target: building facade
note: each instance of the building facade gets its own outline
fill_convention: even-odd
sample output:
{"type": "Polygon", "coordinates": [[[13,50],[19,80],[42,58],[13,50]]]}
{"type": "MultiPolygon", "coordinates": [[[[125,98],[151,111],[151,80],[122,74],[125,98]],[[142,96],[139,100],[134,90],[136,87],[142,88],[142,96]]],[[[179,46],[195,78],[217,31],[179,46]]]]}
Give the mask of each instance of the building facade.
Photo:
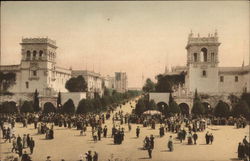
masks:
{"type": "Polygon", "coordinates": [[[120,93],[123,93],[127,91],[127,77],[126,72],[115,72],[115,90],[120,93]]]}
{"type": "Polygon", "coordinates": [[[20,42],[21,48],[21,61],[19,65],[8,65],[0,66],[0,71],[3,73],[16,73],[16,81],[14,85],[10,87],[9,91],[13,93],[33,93],[37,89],[41,96],[49,96],[56,95],[59,91],[66,92],[65,85],[66,81],[71,78],[71,70],[56,66],[56,59],[57,55],[56,50],[57,49],[56,42],[48,38],[23,38],[21,44],[20,42]]]}
{"type": "Polygon", "coordinates": [[[250,65],[238,67],[220,67],[218,58],[219,54],[219,47],[221,43],[219,42],[217,33],[216,31],[213,35],[209,33],[208,37],[200,37],[199,34],[196,38],[191,32],[189,35],[187,44],[186,48],[187,52],[187,65],[174,67],[171,72],[165,72],[166,75],[173,74],[179,74],[182,72],[186,72],[185,79],[185,83],[182,87],[178,88],[177,95],[181,95],[182,94],[186,95],[193,94],[197,88],[198,93],[201,93],[213,95],[221,95],[234,94],[238,95],[244,92],[250,92],[250,65]]]}
{"type": "Polygon", "coordinates": [[[104,90],[103,77],[102,79],[101,74],[93,72],[94,71],[82,70],[73,70],[72,72],[72,76],[75,77],[79,76],[80,75],[84,77],[82,78],[84,78],[86,82],[88,87],[87,91],[90,98],[94,98],[94,93],[98,93],[101,97],[103,94],[104,90]]]}

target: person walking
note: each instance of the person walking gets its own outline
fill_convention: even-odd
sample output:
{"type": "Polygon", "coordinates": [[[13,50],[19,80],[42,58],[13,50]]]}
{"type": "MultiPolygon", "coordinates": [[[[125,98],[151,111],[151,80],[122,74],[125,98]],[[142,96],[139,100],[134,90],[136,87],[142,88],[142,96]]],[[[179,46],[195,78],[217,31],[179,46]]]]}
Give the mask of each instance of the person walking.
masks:
{"type": "Polygon", "coordinates": [[[22,153],[22,156],[21,161],[31,161],[30,157],[29,156],[25,150],[23,155],[22,153]]]}
{"type": "Polygon", "coordinates": [[[205,136],[206,142],[206,144],[209,144],[210,138],[209,132],[207,132],[205,136]]]}
{"type": "Polygon", "coordinates": [[[14,138],[12,141],[12,148],[11,152],[15,151],[16,153],[17,149],[17,140],[14,138]]]}
{"type": "Polygon", "coordinates": [[[195,145],[198,138],[198,134],[197,136],[196,132],[193,134],[194,143],[195,145]]]}
{"type": "Polygon", "coordinates": [[[237,150],[238,154],[238,159],[241,160],[243,159],[245,155],[244,152],[244,147],[242,143],[240,142],[238,146],[238,152],[237,150]]]}
{"type": "Polygon", "coordinates": [[[137,126],[136,131],[136,137],[138,138],[140,133],[140,129],[139,126],[137,126]]]}
{"type": "Polygon", "coordinates": [[[25,133],[23,136],[23,141],[22,139],[23,143],[23,148],[26,148],[27,144],[27,137],[25,133]]]}
{"type": "Polygon", "coordinates": [[[129,131],[130,132],[132,128],[130,123],[128,123],[128,127],[129,131]]]}
{"type": "Polygon", "coordinates": [[[98,153],[96,151],[94,152],[93,161],[98,161],[98,153]]]}
{"type": "Polygon", "coordinates": [[[173,150],[173,140],[171,135],[168,141],[168,148],[171,153],[173,150]]]}
{"type": "Polygon", "coordinates": [[[12,138],[9,126],[7,129],[6,135],[5,139],[6,137],[5,143],[8,139],[10,144],[11,142],[11,136],[12,138]]]}
{"type": "Polygon", "coordinates": [[[211,143],[212,145],[214,138],[214,137],[212,133],[209,135],[210,144],[211,143]]]}
{"type": "Polygon", "coordinates": [[[147,147],[146,148],[148,152],[149,157],[151,160],[152,156],[152,146],[151,141],[149,141],[147,147]]]}
{"type": "Polygon", "coordinates": [[[105,124],[103,131],[103,137],[106,138],[107,136],[107,126],[105,124]]]}
{"type": "Polygon", "coordinates": [[[152,134],[150,137],[151,148],[154,149],[154,136],[152,134]]]}
{"type": "Polygon", "coordinates": [[[33,154],[33,150],[35,146],[35,142],[31,136],[30,141],[30,145],[29,146],[30,150],[30,154],[33,154]]]}

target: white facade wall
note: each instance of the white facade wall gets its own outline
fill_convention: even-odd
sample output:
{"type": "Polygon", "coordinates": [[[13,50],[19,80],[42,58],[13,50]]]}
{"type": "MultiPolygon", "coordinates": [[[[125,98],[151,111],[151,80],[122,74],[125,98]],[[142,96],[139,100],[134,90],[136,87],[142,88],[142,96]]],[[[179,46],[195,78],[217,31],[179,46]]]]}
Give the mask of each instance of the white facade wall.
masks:
{"type": "Polygon", "coordinates": [[[218,68],[215,67],[213,68],[206,67],[202,68],[195,68],[191,67],[193,68],[189,68],[188,72],[189,78],[189,91],[193,92],[197,89],[199,92],[200,93],[217,93],[218,91],[218,68]],[[207,72],[206,73],[206,76],[203,76],[203,71],[207,72]],[[214,83],[211,83],[212,82],[214,83]]]}
{"type": "Polygon", "coordinates": [[[219,77],[218,81],[219,83],[219,93],[242,93],[244,91],[244,87],[246,87],[246,81],[245,81],[246,79],[244,75],[230,74],[220,74],[219,77]],[[224,80],[223,81],[223,82],[220,81],[220,77],[222,76],[224,80]],[[238,76],[238,81],[239,82],[235,81],[235,77],[238,76]]]}
{"type": "MultiPolygon", "coordinates": [[[[16,72],[16,84],[12,87],[11,87],[9,91],[15,93],[34,93],[36,89],[37,89],[41,96],[56,95],[59,91],[66,92],[65,85],[66,81],[71,78],[71,71],[67,69],[63,69],[61,68],[55,67],[56,61],[56,49],[55,42],[47,38],[26,38],[22,39],[21,46],[22,46],[21,53],[22,56],[18,71],[14,70],[13,71],[9,70],[8,72],[16,72]]],[[[3,71],[7,71],[5,68],[3,71]]]]}
{"type": "Polygon", "coordinates": [[[61,93],[61,101],[62,105],[67,101],[70,99],[72,99],[74,103],[76,109],[79,103],[82,99],[86,99],[86,92],[68,92],[66,93],[61,93]]]}
{"type": "Polygon", "coordinates": [[[169,97],[170,93],[149,93],[149,100],[154,100],[157,105],[159,102],[163,102],[167,104],[169,103],[169,97]]]}

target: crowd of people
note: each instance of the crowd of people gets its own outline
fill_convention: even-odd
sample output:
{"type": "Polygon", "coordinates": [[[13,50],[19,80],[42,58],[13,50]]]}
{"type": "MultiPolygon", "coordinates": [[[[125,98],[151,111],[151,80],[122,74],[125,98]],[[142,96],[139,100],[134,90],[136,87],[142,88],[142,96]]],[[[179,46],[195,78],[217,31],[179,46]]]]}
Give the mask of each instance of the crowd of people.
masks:
{"type": "MultiPolygon", "coordinates": [[[[111,107],[106,113],[92,114],[69,114],[51,113],[47,114],[41,113],[15,114],[0,114],[0,126],[2,130],[2,135],[6,142],[12,142],[13,147],[11,151],[17,153],[20,158],[26,158],[26,160],[31,160],[31,158],[27,152],[26,148],[29,148],[30,154],[32,156],[35,145],[35,142],[29,134],[24,134],[22,138],[18,135],[17,138],[14,133],[15,122],[21,122],[24,128],[27,128],[29,124],[34,124],[34,129],[37,129],[37,133],[45,136],[45,139],[54,139],[54,126],[67,128],[70,129],[75,129],[80,131],[80,136],[86,136],[87,128],[91,128],[92,137],[94,142],[101,141],[102,137],[107,139],[109,130],[114,144],[122,144],[125,137],[125,129],[123,125],[127,125],[129,133],[132,128],[131,123],[137,123],[142,125],[142,127],[147,128],[156,129],[156,125],[159,124],[159,138],[164,137],[166,133],[171,134],[167,142],[167,148],[171,153],[174,149],[174,135],[176,135],[176,139],[180,140],[181,143],[187,139],[187,145],[196,145],[197,143],[199,133],[207,130],[207,127],[216,119],[204,118],[200,117],[196,118],[177,115],[169,117],[161,116],[151,116],[149,117],[144,115],[140,116],[136,116],[132,114],[124,113],[119,105],[116,113],[111,107]],[[106,124],[105,124],[108,119],[113,123],[113,127],[110,130],[106,124]],[[4,123],[8,123],[9,127],[4,126],[4,123]]],[[[149,158],[152,158],[152,152],[155,146],[154,141],[155,138],[152,134],[150,137],[146,136],[143,142],[143,149],[147,150],[149,158]]],[[[249,143],[244,142],[239,144],[238,152],[239,158],[243,158],[248,155],[246,151],[246,147],[249,147],[249,143]]],[[[233,119],[228,119],[227,121],[234,124],[237,128],[244,128],[246,125],[246,120],[243,118],[233,119]]],[[[82,160],[86,159],[88,161],[98,161],[98,153],[89,151],[85,155],[86,157],[82,156],[82,160]]],[[[206,144],[212,144],[214,140],[214,137],[212,133],[207,132],[205,135],[206,144]]],[[[140,137],[141,128],[138,125],[135,130],[136,134],[136,139],[140,137]]],[[[221,124],[220,120],[217,124],[221,124]]]]}

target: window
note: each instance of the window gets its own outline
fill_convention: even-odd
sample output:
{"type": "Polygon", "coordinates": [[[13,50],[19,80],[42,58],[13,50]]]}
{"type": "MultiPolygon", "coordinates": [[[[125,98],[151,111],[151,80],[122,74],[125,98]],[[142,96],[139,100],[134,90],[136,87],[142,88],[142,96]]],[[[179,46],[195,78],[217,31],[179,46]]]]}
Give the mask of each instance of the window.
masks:
{"type": "Polygon", "coordinates": [[[235,76],[235,82],[238,82],[238,76],[235,76]]]}
{"type": "Polygon", "coordinates": [[[200,61],[204,62],[207,62],[207,49],[206,48],[202,48],[201,51],[201,55],[200,55],[202,60],[200,61]]]}
{"type": "Polygon", "coordinates": [[[39,52],[39,59],[42,59],[43,53],[43,51],[41,49],[39,52]]]}
{"type": "Polygon", "coordinates": [[[214,56],[216,55],[213,53],[211,53],[211,62],[214,62],[215,60],[214,56]]]}
{"type": "Polygon", "coordinates": [[[31,53],[28,49],[27,54],[26,60],[30,60],[31,54],[31,53]]]}
{"type": "Polygon", "coordinates": [[[194,62],[197,62],[198,58],[197,57],[197,53],[192,54],[194,55],[194,62]]]}
{"type": "Polygon", "coordinates": [[[37,52],[35,51],[33,51],[33,60],[37,59],[36,58],[36,56],[37,52]]]}
{"type": "Polygon", "coordinates": [[[25,82],[26,86],[26,88],[29,88],[29,82],[25,82]]]}
{"type": "Polygon", "coordinates": [[[33,76],[37,76],[37,71],[32,71],[33,76]]]}
{"type": "Polygon", "coordinates": [[[207,74],[205,70],[202,71],[202,76],[205,77],[207,76],[207,74]]]}
{"type": "Polygon", "coordinates": [[[224,82],[224,76],[220,76],[220,82],[224,82]]]}

